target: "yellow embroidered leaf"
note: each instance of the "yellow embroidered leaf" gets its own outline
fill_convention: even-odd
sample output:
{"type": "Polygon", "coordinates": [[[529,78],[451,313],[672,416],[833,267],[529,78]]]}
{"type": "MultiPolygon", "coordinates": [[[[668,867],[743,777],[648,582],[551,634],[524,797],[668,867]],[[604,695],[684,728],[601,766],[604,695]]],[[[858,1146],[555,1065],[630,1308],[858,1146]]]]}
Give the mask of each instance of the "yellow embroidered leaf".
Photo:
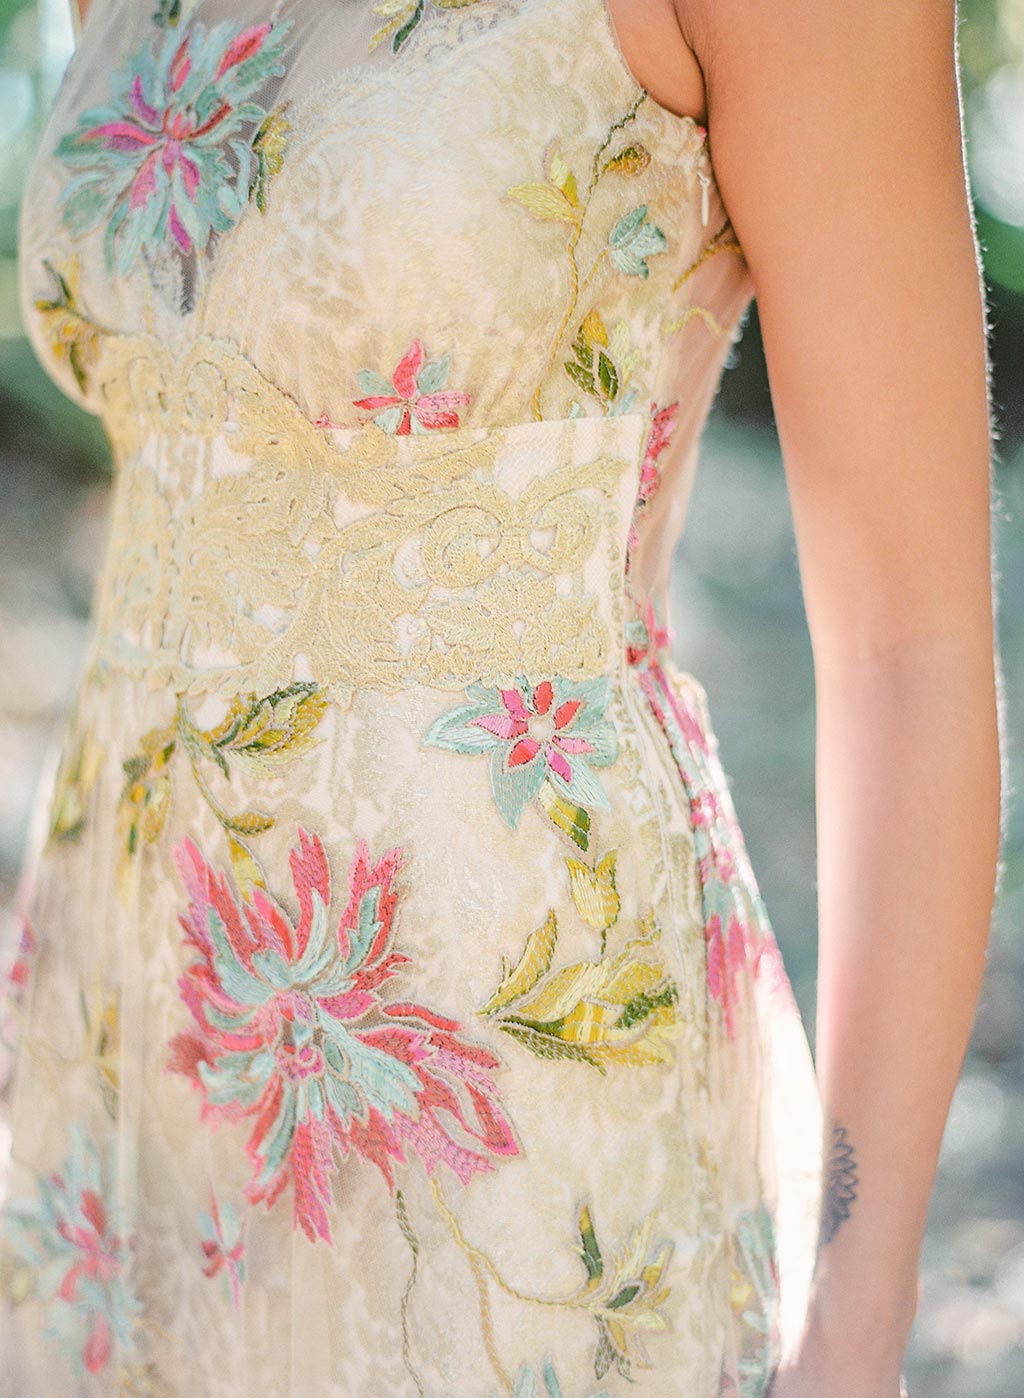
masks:
{"type": "Polygon", "coordinates": [[[534,182],[513,186],[507,192],[508,197],[520,203],[540,219],[573,223],[577,221],[576,207],[563,191],[548,184],[534,182]]]}
{"type": "Polygon", "coordinates": [[[618,321],[612,330],[609,342],[609,350],[619,370],[620,384],[625,384],[635,370],[641,358],[640,351],[632,347],[632,339],[630,327],[626,321],[618,321]]]}
{"type": "Polygon", "coordinates": [[[519,962],[511,970],[503,963],[503,978],[497,990],[479,1012],[490,1015],[530,990],[549,968],[557,938],[557,925],[555,912],[551,909],[542,925],[530,934],[519,962]]]}
{"type": "Polygon", "coordinates": [[[266,888],[265,876],[259,863],[245,845],[228,832],[228,837],[233,873],[241,895],[246,901],[250,901],[254,887],[266,888]]]}
{"type": "Polygon", "coordinates": [[[145,792],[139,803],[138,827],[140,838],[151,844],[157,839],[165,824],[171,796],[171,777],[166,773],[144,787],[145,792]]]}
{"type": "Polygon", "coordinates": [[[514,1007],[517,1016],[537,1023],[548,1024],[554,1021],[565,1020],[578,1008],[580,1000],[600,995],[607,979],[607,969],[601,962],[576,964],[552,973],[540,982],[533,993],[519,999],[514,1007]]]}
{"type": "Polygon", "coordinates": [[[547,173],[549,182],[563,192],[566,198],[574,208],[578,208],[578,189],[575,177],[556,144],[552,146],[547,163],[547,173]]]}
{"type": "Polygon", "coordinates": [[[104,750],[89,731],[81,736],[74,745],[65,750],[58,767],[52,804],[49,838],[56,840],[74,840],[80,835],[84,822],[87,800],[101,766],[104,750]]]}
{"type": "Polygon", "coordinates": [[[632,1066],[672,1062],[675,1039],[684,1027],[678,1012],[678,991],[661,961],[649,955],[652,943],[660,934],[651,914],[642,924],[642,934],[629,940],[619,953],[553,970],[549,967],[554,953],[554,913],[550,913],[544,927],[531,934],[524,956],[514,972],[505,972],[503,983],[482,1012],[492,1015],[504,1031],[541,1057],[577,1057],[604,1072],[610,1063],[632,1066]],[[542,956],[536,955],[543,936],[542,956]]]}
{"type": "Polygon", "coordinates": [[[566,857],[573,900],[580,914],[589,925],[599,931],[606,931],[614,924],[620,911],[621,903],[615,884],[615,867],[617,851],[612,849],[599,860],[593,869],[571,855],[566,857]]]}
{"type": "Polygon", "coordinates": [[[35,298],[34,304],[40,315],[55,356],[59,360],[67,359],[80,389],[86,392],[89,372],[98,355],[101,337],[107,332],[85,313],[79,301],[80,263],[78,254],[74,254],[59,267],[46,259],[43,264],[51,276],[55,289],[51,296],[42,295],[35,298]]]}
{"type": "Polygon", "coordinates": [[[368,45],[368,51],[372,51],[377,45],[394,34],[414,15],[416,8],[416,0],[383,0],[383,3],[372,6],[372,12],[382,17],[388,16],[387,22],[372,35],[368,45]]]}
{"type": "Polygon", "coordinates": [[[326,689],[306,682],[299,682],[263,697],[252,694],[234,697],[222,722],[215,728],[199,734],[219,766],[225,767],[219,754],[228,754],[234,760],[254,770],[255,774],[272,774],[300,753],[314,745],[314,733],[327,708],[328,701],[326,689]]]}
{"type": "Polygon", "coordinates": [[[600,313],[595,307],[588,313],[581,324],[579,334],[582,341],[592,348],[596,344],[608,346],[608,334],[600,313]]]}

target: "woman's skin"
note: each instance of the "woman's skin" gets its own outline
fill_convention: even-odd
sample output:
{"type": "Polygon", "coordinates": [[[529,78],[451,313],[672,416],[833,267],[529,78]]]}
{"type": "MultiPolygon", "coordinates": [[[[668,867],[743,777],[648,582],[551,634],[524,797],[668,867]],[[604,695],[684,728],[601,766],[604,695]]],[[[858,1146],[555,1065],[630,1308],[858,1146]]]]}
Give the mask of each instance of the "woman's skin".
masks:
{"type": "Polygon", "coordinates": [[[899,1371],[917,1302],[920,1250],[942,1133],[968,1041],[981,979],[999,863],[1001,822],[1000,679],[995,652],[990,527],[990,431],[984,303],[963,162],[953,0],[637,0],[608,0],[623,52],[650,94],[672,110],[706,119],[717,178],[754,281],[794,520],[816,680],[819,973],[816,1055],[832,1168],[812,1301],[803,1337],[778,1372],[772,1398],[897,1398],[899,1371]]]}
{"type": "Polygon", "coordinates": [[[792,506],[815,671],[819,934],[817,1069],[826,1120],[826,1206],[812,1299],[804,1332],[776,1376],[771,1398],[893,1398],[917,1301],[920,1251],[943,1128],[965,1052],[978,996],[999,864],[1001,768],[990,539],[990,432],[984,304],[962,152],[953,0],[783,0],[606,0],[626,60],[656,102],[708,123],[717,180],[753,277],[792,506]]]}

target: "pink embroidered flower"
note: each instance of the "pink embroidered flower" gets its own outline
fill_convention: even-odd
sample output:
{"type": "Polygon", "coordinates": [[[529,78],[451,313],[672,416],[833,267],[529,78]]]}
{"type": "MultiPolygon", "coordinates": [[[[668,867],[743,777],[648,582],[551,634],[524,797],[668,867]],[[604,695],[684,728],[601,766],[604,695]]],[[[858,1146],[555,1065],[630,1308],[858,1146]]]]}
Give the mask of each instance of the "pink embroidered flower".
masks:
{"type": "Polygon", "coordinates": [[[359,373],[359,382],[365,396],[353,402],[355,407],[372,411],[377,425],[390,434],[401,435],[458,427],[460,420],[457,409],[469,405],[470,395],[445,388],[450,371],[450,355],[446,354],[437,360],[426,362],[422,343],[416,338],[396,367],[390,381],[372,370],[364,369],[359,373]]]}
{"type": "Polygon", "coordinates": [[[229,1202],[221,1207],[211,1186],[209,1213],[201,1213],[199,1217],[203,1255],[207,1258],[202,1272],[209,1279],[223,1272],[233,1307],[237,1310],[240,1303],[240,1289],[245,1273],[244,1253],[245,1247],[241,1234],[241,1225],[234,1205],[229,1202]]]}
{"type": "Polygon", "coordinates": [[[492,793],[508,828],[515,828],[525,807],[548,781],[559,795],[584,807],[609,808],[609,799],[594,769],[612,764],[618,753],[618,733],[607,711],[613,690],[608,675],[575,682],[556,676],[533,685],[526,676],[518,676],[514,687],[496,688],[476,683],[468,687],[469,702],[440,714],[425,736],[424,743],[471,755],[489,753],[492,793]]]}
{"type": "Polygon", "coordinates": [[[657,461],[669,444],[676,425],[676,416],[679,404],[675,402],[659,410],[655,402],[651,404],[652,421],[648,434],[640,475],[638,492],[627,540],[625,571],[629,573],[632,555],[639,541],[639,518],[643,510],[656,494],[661,479],[657,461]]]}
{"type": "Polygon", "coordinates": [[[62,194],[64,222],[76,236],[102,225],[107,266],[125,275],[142,251],[171,241],[183,255],[205,247],[212,233],[223,231],[236,222],[246,204],[258,156],[247,137],[249,128],[258,127],[268,113],[252,97],[268,78],[283,72],[281,55],[292,20],[241,27],[230,21],[207,28],[195,21],[180,31],[167,28],[155,46],[147,43],[110,77],[110,103],[85,110],[54,151],[76,173],[65,184],[62,194]]]}
{"type": "Polygon", "coordinates": [[[296,921],[262,887],[254,887],[250,901],[236,902],[225,875],[210,867],[190,838],[175,846],[175,860],[191,901],[180,921],[194,956],[178,983],[196,1026],[174,1037],[168,1069],[188,1075],[203,1096],[202,1117],[216,1123],[250,1121],[247,1150],[252,1166],[248,1200],[272,1205],[290,1181],[294,1192],[293,1218],[309,1237],[330,1241],[331,1175],[351,1149],[378,1167],[391,1187],[393,1162],[406,1164],[413,1150],[431,1176],[443,1163],[465,1184],[476,1173],[494,1169],[492,1157],[514,1155],[519,1150],[490,1076],[500,1062],[486,1047],[460,1039],[461,1024],[409,1000],[391,1001],[381,992],[410,959],[391,947],[401,850],[394,847],[374,862],[364,841],[359,843],[350,871],[347,903],[340,915],[331,916],[332,878],[323,844],[301,828],[289,859],[299,913],[296,921]]]}
{"type": "Polygon", "coordinates": [[[6,979],[6,992],[13,1003],[19,1002],[28,982],[36,945],[36,936],[30,920],[26,915],[20,919],[20,931],[17,949],[14,959],[8,969],[6,979]]]}
{"type": "Polygon", "coordinates": [[[731,1040],[738,1033],[738,1010],[745,996],[751,996],[759,984],[767,987],[783,1008],[799,1012],[776,939],[748,859],[744,839],[733,808],[730,791],[717,751],[717,742],[695,693],[672,677],[661,660],[660,647],[652,642],[654,619],[650,598],[643,618],[634,618],[626,653],[655,716],[662,727],[680,774],[688,802],[702,896],[708,997],[720,1007],[726,1036],[731,1040]]]}
{"type": "Polygon", "coordinates": [[[135,1347],[137,1317],[142,1307],[130,1283],[132,1241],[116,1202],[116,1148],[111,1141],[105,1160],[79,1123],[73,1124],[70,1149],[61,1168],[38,1178],[37,1197],[9,1199],[1,1217],[6,1238],[34,1273],[35,1293],[47,1307],[49,1323],[47,1334],[70,1359],[77,1373],[99,1374],[106,1369],[116,1351],[127,1356],[135,1347]]]}
{"type": "Polygon", "coordinates": [[[742,992],[742,984],[749,971],[747,930],[736,914],[732,912],[724,929],[722,915],[716,912],[710,918],[705,927],[705,938],[707,946],[707,982],[710,996],[721,1005],[727,1036],[732,1039],[736,1032],[736,1008],[742,992]]]}

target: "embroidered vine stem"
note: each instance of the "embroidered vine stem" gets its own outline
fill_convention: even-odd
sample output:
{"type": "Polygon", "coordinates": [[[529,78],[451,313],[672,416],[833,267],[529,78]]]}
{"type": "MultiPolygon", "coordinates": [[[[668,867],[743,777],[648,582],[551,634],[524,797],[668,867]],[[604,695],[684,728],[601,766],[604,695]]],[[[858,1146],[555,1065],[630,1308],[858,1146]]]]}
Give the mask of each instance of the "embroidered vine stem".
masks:
{"type": "Polygon", "coordinates": [[[681,316],[667,325],[663,332],[666,336],[670,336],[682,329],[693,320],[698,319],[704,322],[715,336],[727,336],[730,332],[729,327],[722,325],[709,309],[704,307],[691,306],[681,316]]]}
{"type": "Polygon", "coordinates": [[[402,1345],[403,1361],[406,1369],[415,1385],[420,1398],[425,1398],[425,1391],[411,1360],[408,1321],[408,1308],[418,1269],[419,1243],[412,1229],[403,1193],[400,1188],[396,1192],[396,1210],[398,1225],[412,1253],[412,1267],[402,1296],[400,1308],[402,1331],[402,1345]]]}
{"type": "Polygon", "coordinates": [[[520,1291],[503,1278],[489,1257],[465,1238],[458,1221],[446,1203],[436,1180],[432,1179],[430,1185],[435,1202],[457,1245],[477,1267],[482,1267],[500,1289],[511,1298],[529,1303],[560,1308],[572,1308],[572,1299],[541,1297],[520,1291]]]}
{"type": "Polygon", "coordinates": [[[514,1398],[514,1390],[513,1385],[500,1360],[494,1335],[486,1277],[481,1263],[477,1257],[470,1255],[468,1260],[477,1288],[480,1302],[481,1324],[486,1352],[497,1379],[506,1393],[514,1398]]]}
{"type": "MultiPolygon", "coordinates": [[[[731,230],[727,221],[702,249],[696,258],[679,276],[672,285],[671,292],[676,292],[710,259],[722,252],[732,252],[742,257],[742,247],[735,238],[727,238],[726,234],[731,230]]],[[[715,336],[727,336],[730,332],[729,327],[723,326],[710,310],[701,306],[690,306],[681,316],[667,324],[662,332],[666,336],[671,336],[696,319],[703,321],[715,336]]]]}
{"type": "Polygon", "coordinates": [[[562,338],[579,302],[582,289],[589,285],[606,251],[603,248],[581,284],[576,252],[592,197],[602,174],[601,159],[615,134],[635,119],[637,111],[647,93],[641,92],[627,112],[611,126],[593,156],[590,177],[567,244],[566,251],[569,263],[569,297],[562,318],[553,338],[542,370],[531,400],[531,411],[535,420],[542,421],[541,396],[544,382],[554,363],[562,338]]]}
{"type": "Polygon", "coordinates": [[[679,290],[696,272],[704,263],[721,252],[730,251],[742,256],[742,248],[737,240],[724,238],[730,227],[728,221],[704,246],[697,257],[677,278],[671,288],[672,293],[679,290]]]}

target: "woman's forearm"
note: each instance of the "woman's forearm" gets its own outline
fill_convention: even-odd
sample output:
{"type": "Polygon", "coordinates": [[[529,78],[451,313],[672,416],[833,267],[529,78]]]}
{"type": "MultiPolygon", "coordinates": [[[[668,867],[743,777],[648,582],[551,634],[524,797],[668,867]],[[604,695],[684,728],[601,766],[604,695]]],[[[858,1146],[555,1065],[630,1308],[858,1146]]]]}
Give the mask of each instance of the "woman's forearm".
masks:
{"type": "Polygon", "coordinates": [[[857,1350],[872,1345],[883,1373],[894,1357],[898,1368],[915,1308],[919,1255],[944,1125],[968,1042],[984,965],[998,865],[1000,832],[1001,766],[995,659],[991,631],[984,624],[967,634],[943,634],[878,648],[869,655],[815,656],[817,704],[817,783],[819,970],[816,1058],[826,1126],[825,1196],[812,1317],[830,1342],[857,1350]]]}

